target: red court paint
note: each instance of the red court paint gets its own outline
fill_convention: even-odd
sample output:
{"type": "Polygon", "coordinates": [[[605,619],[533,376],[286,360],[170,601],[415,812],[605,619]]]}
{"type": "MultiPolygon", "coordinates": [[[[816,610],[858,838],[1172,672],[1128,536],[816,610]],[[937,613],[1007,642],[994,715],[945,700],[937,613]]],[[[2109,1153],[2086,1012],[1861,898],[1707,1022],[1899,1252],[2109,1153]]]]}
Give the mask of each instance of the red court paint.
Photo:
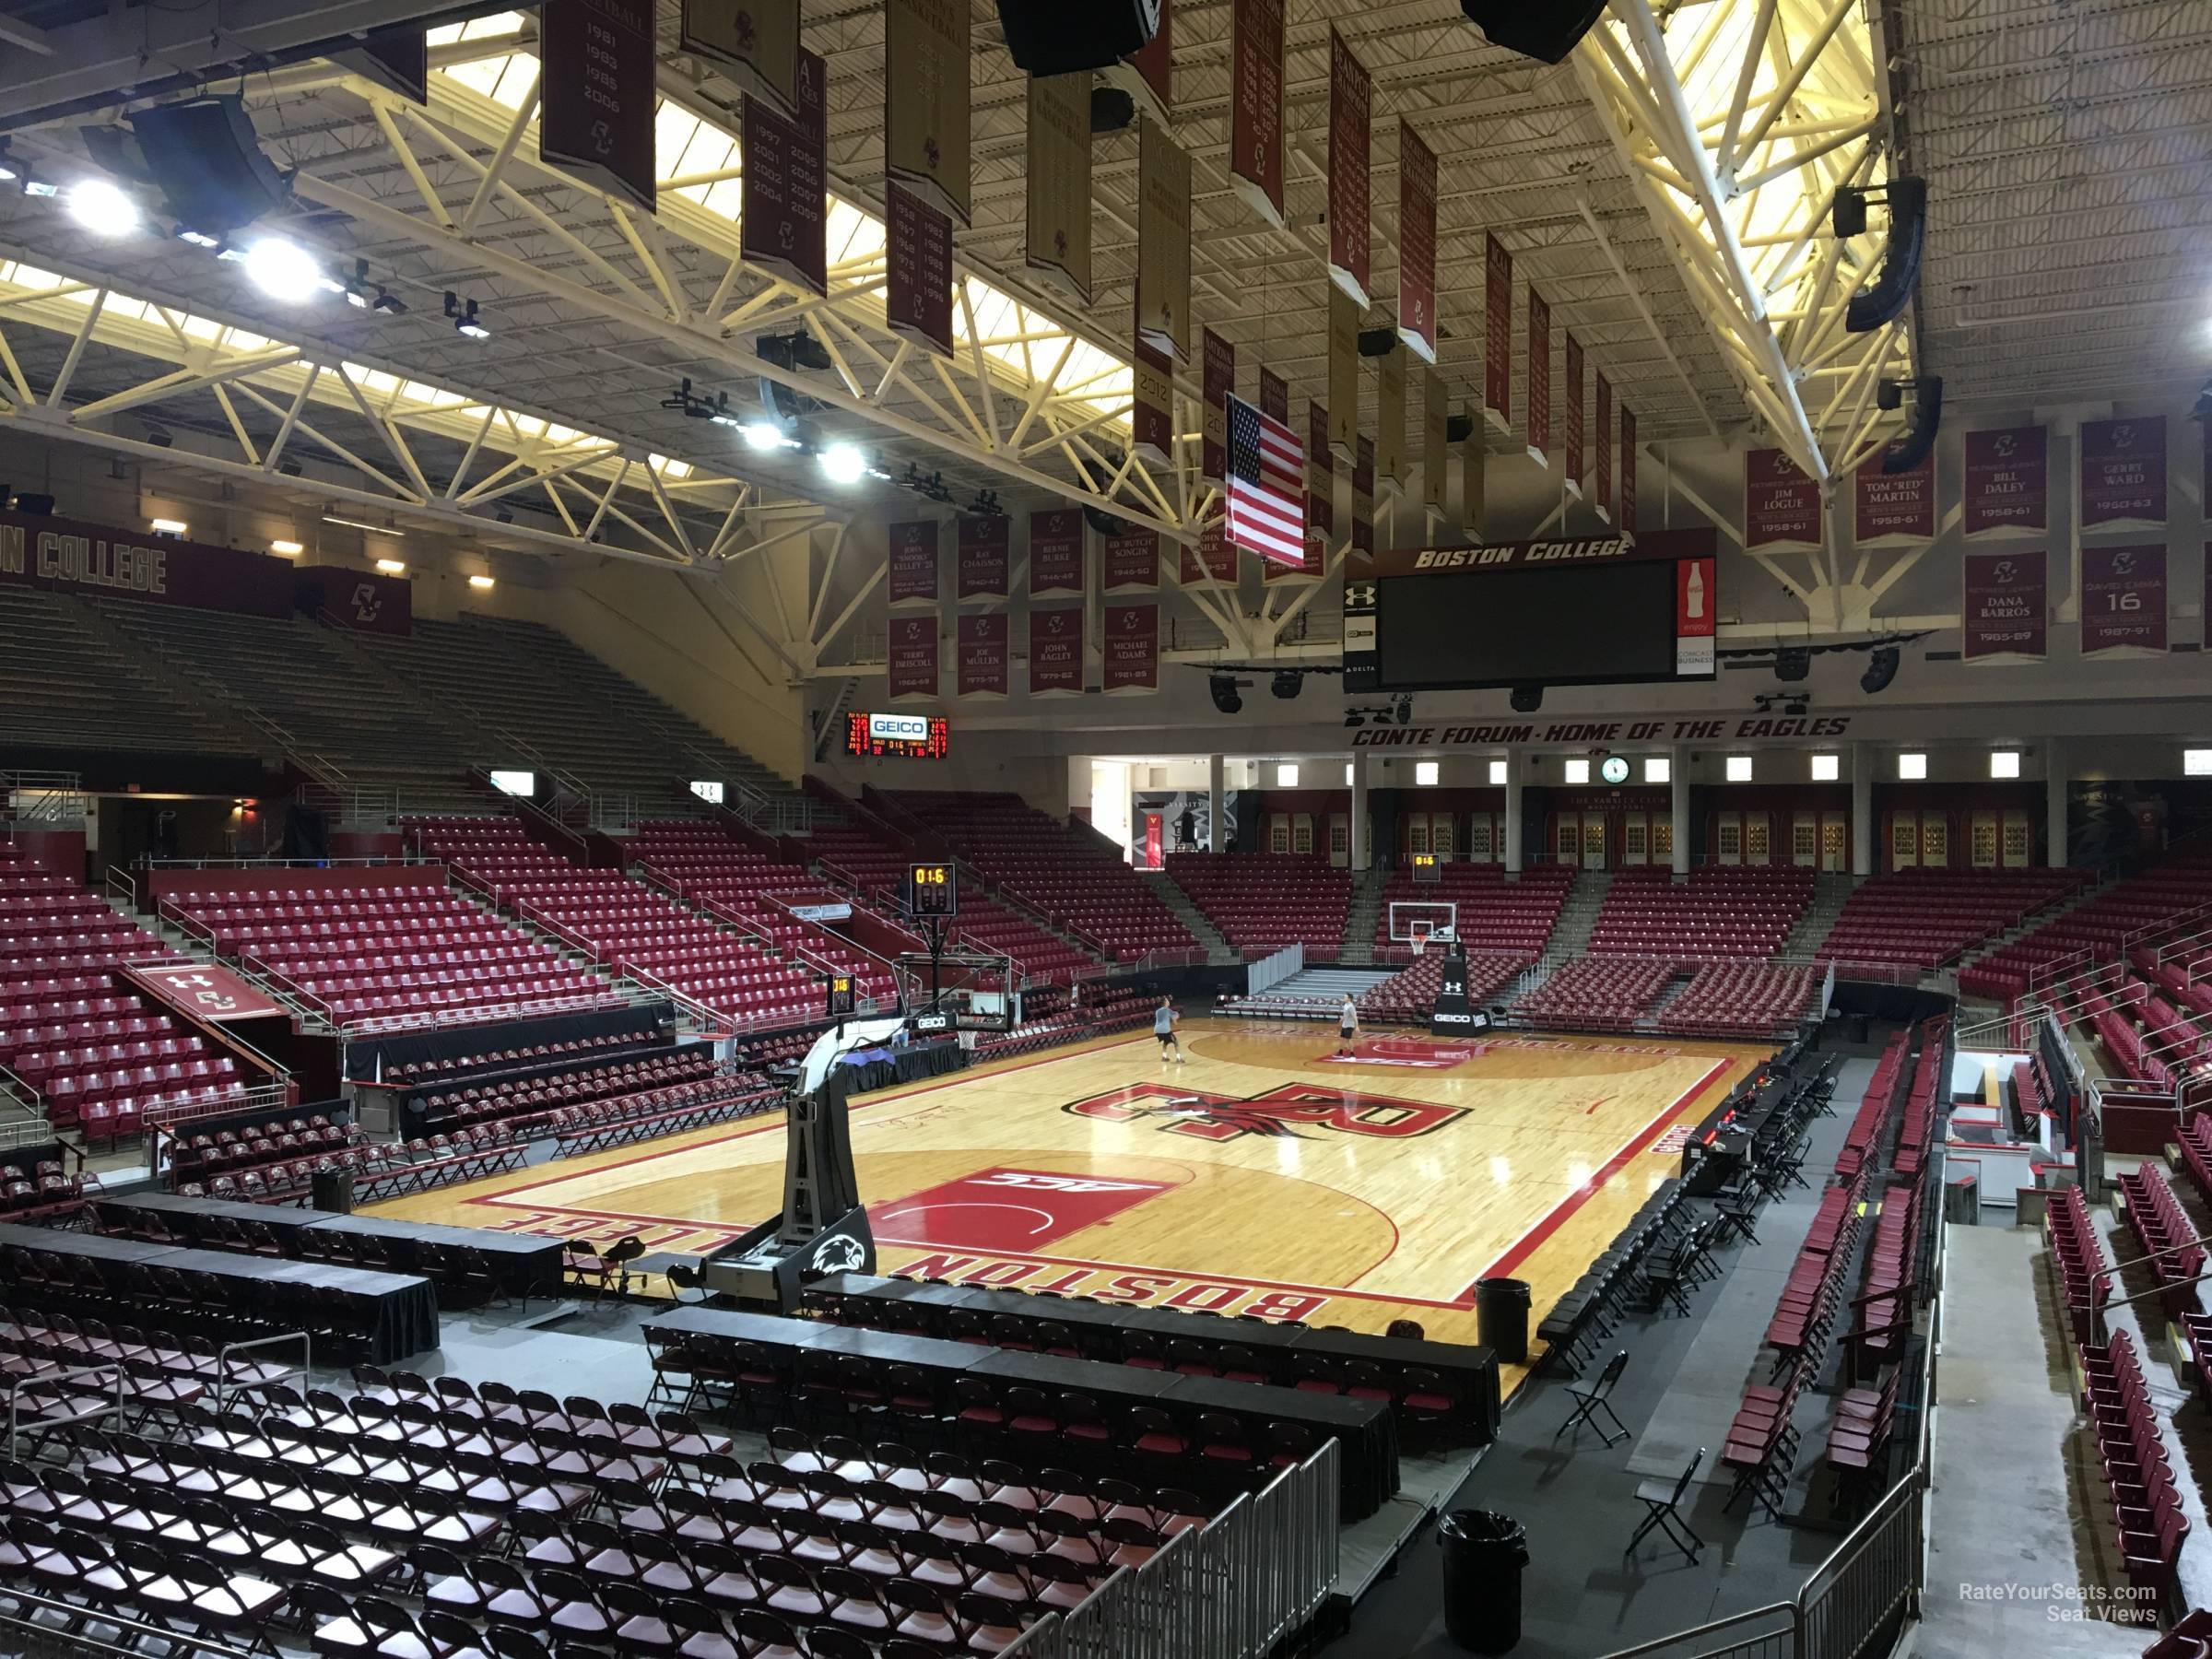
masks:
{"type": "Polygon", "coordinates": [[[1171,1186],[1165,1182],[997,1168],[992,1168],[869,1207],[870,1224],[879,1242],[917,1246],[942,1246],[995,1252],[1026,1252],[1124,1212],[1171,1186]]]}
{"type": "Polygon", "coordinates": [[[1353,1064],[1443,1070],[1474,1060],[1488,1051],[1486,1044],[1437,1042],[1412,1037],[1361,1038],[1347,1053],[1332,1053],[1319,1057],[1322,1064],[1353,1064]]]}

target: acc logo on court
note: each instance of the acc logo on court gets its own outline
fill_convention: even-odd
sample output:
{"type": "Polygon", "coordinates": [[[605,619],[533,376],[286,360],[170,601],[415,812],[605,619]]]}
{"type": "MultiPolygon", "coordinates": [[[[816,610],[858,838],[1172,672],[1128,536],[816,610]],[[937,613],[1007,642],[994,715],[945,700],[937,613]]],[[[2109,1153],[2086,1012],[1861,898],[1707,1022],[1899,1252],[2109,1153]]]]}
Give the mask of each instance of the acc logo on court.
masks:
{"type": "Polygon", "coordinates": [[[1064,1112],[1124,1124],[1152,1119],[1162,1132],[1219,1143],[1246,1137],[1313,1138],[1301,1131],[1315,1130],[1382,1138],[1409,1138],[1444,1128],[1465,1116],[1468,1109],[1300,1084],[1288,1084],[1244,1100],[1173,1088],[1148,1083],[1064,1104],[1064,1112]]]}

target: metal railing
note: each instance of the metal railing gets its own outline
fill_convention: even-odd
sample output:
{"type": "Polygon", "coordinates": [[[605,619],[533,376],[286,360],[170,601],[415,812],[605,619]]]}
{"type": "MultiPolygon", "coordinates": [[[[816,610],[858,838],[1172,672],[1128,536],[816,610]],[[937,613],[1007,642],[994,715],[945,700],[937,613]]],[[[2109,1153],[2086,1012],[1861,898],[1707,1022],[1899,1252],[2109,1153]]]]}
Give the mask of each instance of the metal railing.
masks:
{"type": "Polygon", "coordinates": [[[86,1606],[52,1598],[11,1584],[7,1593],[8,1606],[0,1610],[0,1651],[28,1659],[142,1659],[147,1653],[159,1652],[176,1659],[253,1659],[241,1650],[162,1626],[152,1626],[104,1607],[88,1625],[86,1606]],[[89,1633],[94,1627],[110,1633],[98,1636],[89,1633]]]}
{"type": "MultiPolygon", "coordinates": [[[[123,1416],[123,1398],[128,1377],[127,1370],[117,1361],[26,1378],[9,1388],[7,1397],[6,1454],[11,1460],[19,1456],[19,1435],[25,1426],[41,1432],[123,1416]],[[112,1394],[104,1383],[100,1393],[108,1396],[107,1403],[60,1416],[38,1414],[26,1425],[21,1412],[25,1394],[44,1395],[71,1383],[96,1377],[112,1381],[112,1394]]],[[[67,1391],[94,1397],[89,1388],[67,1391]]]]}
{"type": "Polygon", "coordinates": [[[80,826],[87,820],[89,797],[83,788],[81,775],[76,772],[29,771],[0,771],[0,824],[34,829],[53,829],[80,826]]]}

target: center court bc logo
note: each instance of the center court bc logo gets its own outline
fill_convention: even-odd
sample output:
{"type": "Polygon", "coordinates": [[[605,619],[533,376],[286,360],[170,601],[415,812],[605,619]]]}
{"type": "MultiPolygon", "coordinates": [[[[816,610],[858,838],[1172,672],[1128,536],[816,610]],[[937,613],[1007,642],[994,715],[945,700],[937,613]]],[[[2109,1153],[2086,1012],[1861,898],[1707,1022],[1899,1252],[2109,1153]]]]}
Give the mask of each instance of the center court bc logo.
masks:
{"type": "Polygon", "coordinates": [[[1247,1137],[1314,1138],[1300,1130],[1317,1130],[1382,1138],[1408,1138],[1445,1128],[1466,1115],[1468,1109],[1303,1084],[1285,1085],[1244,1100],[1147,1084],[1103,1093],[1063,1105],[1064,1112],[1119,1124],[1155,1120],[1160,1132],[1220,1143],[1247,1137]]]}

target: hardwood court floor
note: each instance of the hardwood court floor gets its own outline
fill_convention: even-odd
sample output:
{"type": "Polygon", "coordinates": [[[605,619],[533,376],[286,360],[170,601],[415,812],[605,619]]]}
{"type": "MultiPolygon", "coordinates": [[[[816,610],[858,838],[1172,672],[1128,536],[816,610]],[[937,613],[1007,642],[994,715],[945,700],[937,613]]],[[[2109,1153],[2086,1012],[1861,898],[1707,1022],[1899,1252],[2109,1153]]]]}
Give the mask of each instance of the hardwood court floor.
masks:
{"type": "MultiPolygon", "coordinates": [[[[885,1270],[1379,1329],[1405,1315],[1444,1340],[1474,1340],[1474,1283],[1492,1274],[1528,1278],[1539,1319],[1677,1163],[1686,1128],[1771,1051],[1764,1047],[1647,1038],[1369,1036],[1356,1063],[1334,1062],[1335,1031],[1193,1018],[1184,1024],[1185,1065],[1163,1065],[1149,1034],[1113,1038],[858,1099],[851,1109],[852,1143],[885,1270]]],[[[779,1114],[494,1177],[378,1206],[377,1214],[595,1239],[639,1233],[649,1250],[708,1251],[780,1207],[784,1141],[779,1114]]]]}

